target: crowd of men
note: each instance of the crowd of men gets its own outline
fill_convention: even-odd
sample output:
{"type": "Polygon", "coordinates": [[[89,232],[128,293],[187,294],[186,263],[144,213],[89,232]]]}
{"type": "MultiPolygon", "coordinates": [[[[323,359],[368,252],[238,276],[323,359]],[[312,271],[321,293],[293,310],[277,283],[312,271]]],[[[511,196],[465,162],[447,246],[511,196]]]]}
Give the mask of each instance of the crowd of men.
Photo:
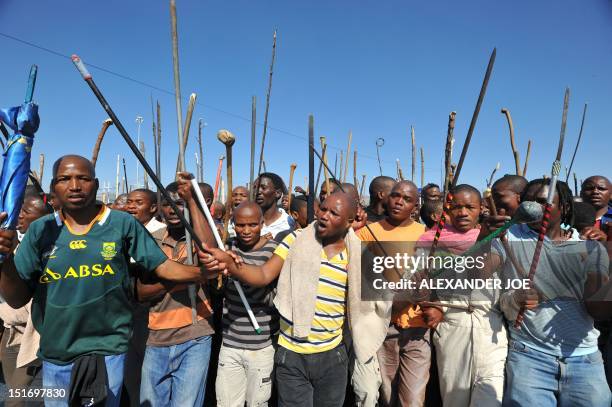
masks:
{"type": "MultiPolygon", "coordinates": [[[[4,405],[26,405],[17,389],[51,389],[44,394],[44,405],[173,406],[377,406],[611,406],[612,336],[608,334],[612,308],[607,302],[612,213],[610,180],[603,176],[588,177],[575,197],[565,182],[557,182],[539,266],[530,287],[494,289],[486,299],[441,292],[413,293],[392,298],[366,299],[365,252],[400,242],[410,256],[430,252],[434,240],[439,251],[461,255],[513,218],[522,201],[546,202],[551,179],[528,179],[508,174],[494,182],[487,200],[476,187],[460,183],[447,194],[431,183],[420,189],[409,181],[380,176],[371,180],[367,206],[354,185],[331,179],[324,181],[315,200],[315,221],[308,223],[308,192],[300,188],[290,197],[282,178],[273,173],[260,173],[251,190],[237,186],[227,207],[213,201],[213,187],[201,182],[199,188],[216,222],[211,228],[186,172],[166,187],[171,201],[148,189],[135,189],[108,206],[96,200],[98,185],[93,165],[88,159],[70,154],[55,161],[49,195],[27,189],[17,231],[0,230],[0,253],[7,255],[0,273],[0,317],[4,323],[0,353],[8,393],[4,405]],[[184,226],[172,203],[181,211],[188,209],[190,222],[203,247],[189,246],[184,226]],[[224,248],[217,247],[215,232],[226,238],[224,248]],[[443,216],[446,223],[440,233],[437,226],[443,216]]],[[[483,276],[527,277],[542,220],[528,224],[515,224],[490,244],[483,276]]],[[[428,269],[403,278],[423,279],[428,269]]],[[[398,281],[391,270],[382,273],[387,280],[398,281]]]]}

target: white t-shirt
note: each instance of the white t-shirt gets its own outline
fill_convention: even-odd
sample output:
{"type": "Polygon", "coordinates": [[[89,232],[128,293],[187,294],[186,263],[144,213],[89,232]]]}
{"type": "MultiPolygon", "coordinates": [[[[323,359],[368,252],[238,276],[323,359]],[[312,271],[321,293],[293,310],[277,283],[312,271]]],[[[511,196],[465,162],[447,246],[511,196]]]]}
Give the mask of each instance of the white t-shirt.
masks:
{"type": "Polygon", "coordinates": [[[261,231],[262,236],[270,233],[274,240],[278,234],[285,231],[290,231],[295,229],[295,223],[294,219],[285,212],[282,208],[277,208],[281,215],[276,221],[269,225],[264,225],[261,231]]]}

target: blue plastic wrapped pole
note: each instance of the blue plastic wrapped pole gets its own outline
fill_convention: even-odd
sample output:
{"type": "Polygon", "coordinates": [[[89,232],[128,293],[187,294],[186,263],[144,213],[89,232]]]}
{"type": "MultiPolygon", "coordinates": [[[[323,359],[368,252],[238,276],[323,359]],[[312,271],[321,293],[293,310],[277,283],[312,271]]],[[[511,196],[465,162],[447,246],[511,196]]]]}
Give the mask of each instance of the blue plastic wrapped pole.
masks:
{"type": "MultiPolygon", "coordinates": [[[[0,178],[0,212],[6,212],[9,216],[0,224],[1,229],[15,229],[21,208],[30,170],[31,151],[35,134],[39,126],[38,106],[31,102],[37,73],[37,67],[33,65],[30,72],[25,102],[20,106],[0,109],[0,121],[4,122],[14,133],[10,136],[4,155],[4,160],[0,178]]],[[[1,255],[0,261],[4,259],[1,255]]]]}

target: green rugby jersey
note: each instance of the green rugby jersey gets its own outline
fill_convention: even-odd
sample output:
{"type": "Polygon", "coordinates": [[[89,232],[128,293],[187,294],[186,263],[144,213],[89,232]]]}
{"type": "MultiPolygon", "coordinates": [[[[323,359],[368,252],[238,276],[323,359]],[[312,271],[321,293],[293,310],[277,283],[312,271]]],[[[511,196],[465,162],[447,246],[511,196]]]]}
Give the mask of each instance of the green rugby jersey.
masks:
{"type": "Polygon", "coordinates": [[[128,268],[130,256],[146,270],[152,271],[168,259],[145,228],[132,215],[103,207],[84,234],[74,234],[58,212],[39,219],[31,224],[15,255],[15,265],[20,276],[29,286],[34,294],[32,306],[32,320],[41,337],[38,355],[41,359],[60,365],[72,362],[76,357],[87,354],[115,355],[126,352],[132,324],[130,281],[128,268]]]}

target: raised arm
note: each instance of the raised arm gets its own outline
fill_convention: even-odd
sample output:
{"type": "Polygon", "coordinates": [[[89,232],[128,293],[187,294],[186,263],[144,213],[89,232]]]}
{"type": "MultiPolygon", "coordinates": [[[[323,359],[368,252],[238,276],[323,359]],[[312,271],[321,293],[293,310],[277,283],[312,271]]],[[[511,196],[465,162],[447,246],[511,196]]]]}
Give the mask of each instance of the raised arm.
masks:
{"type": "MultiPolygon", "coordinates": [[[[13,257],[13,252],[15,245],[15,240],[16,232],[11,230],[0,230],[0,252],[6,257],[1,266],[0,279],[0,294],[11,307],[16,309],[22,307],[28,303],[32,297],[33,293],[24,280],[23,281],[17,272],[13,257]]],[[[0,224],[7,217],[5,212],[0,215],[0,224]]]]}
{"type": "Polygon", "coordinates": [[[190,220],[197,235],[200,240],[209,247],[217,247],[212,231],[197,201],[194,196],[195,193],[192,189],[190,179],[194,177],[191,173],[181,172],[178,179],[179,186],[178,193],[185,202],[188,208],[190,216],[190,220]]]}

